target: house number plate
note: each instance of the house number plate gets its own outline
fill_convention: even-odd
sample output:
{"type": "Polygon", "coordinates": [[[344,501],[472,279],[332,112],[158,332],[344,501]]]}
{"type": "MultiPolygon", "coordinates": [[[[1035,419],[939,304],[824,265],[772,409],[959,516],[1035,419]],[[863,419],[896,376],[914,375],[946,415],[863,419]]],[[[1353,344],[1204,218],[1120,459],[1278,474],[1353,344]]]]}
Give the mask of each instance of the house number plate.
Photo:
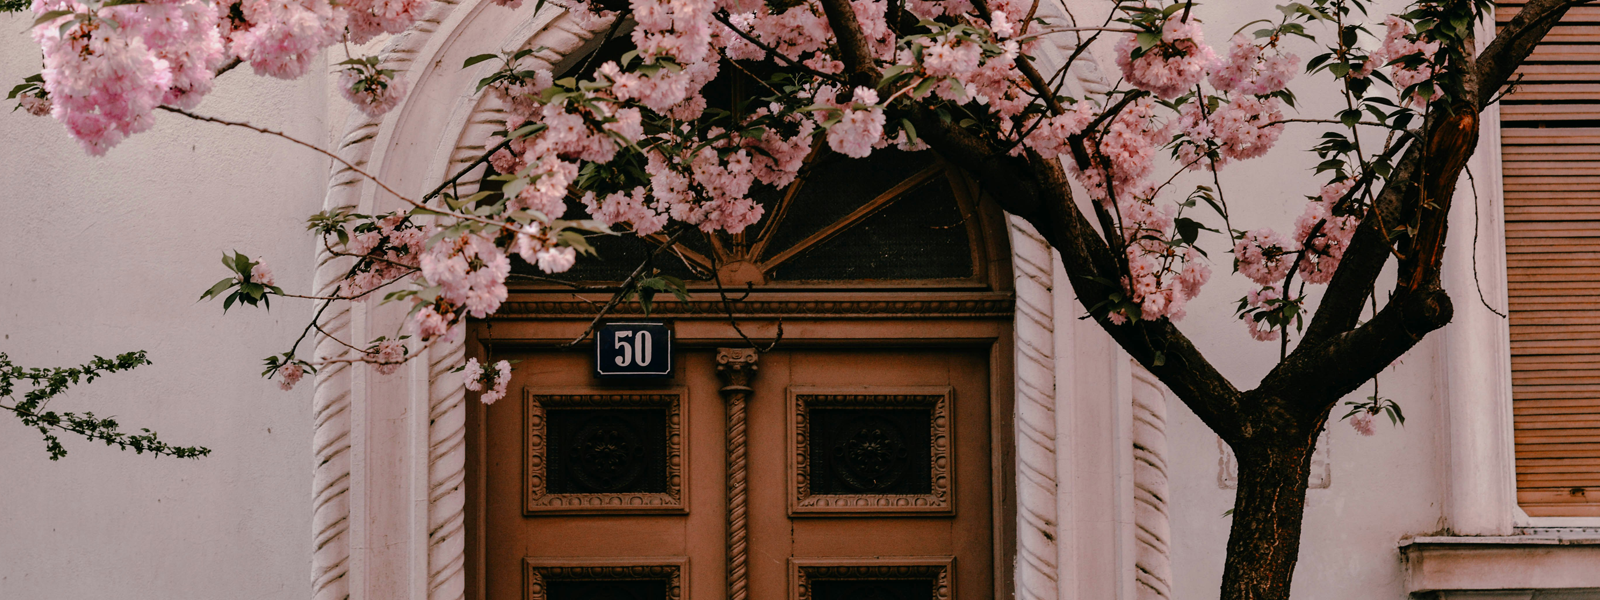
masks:
{"type": "Polygon", "coordinates": [[[596,332],[595,374],[601,378],[654,377],[671,376],[673,367],[672,332],[663,322],[618,322],[601,325],[596,332]]]}

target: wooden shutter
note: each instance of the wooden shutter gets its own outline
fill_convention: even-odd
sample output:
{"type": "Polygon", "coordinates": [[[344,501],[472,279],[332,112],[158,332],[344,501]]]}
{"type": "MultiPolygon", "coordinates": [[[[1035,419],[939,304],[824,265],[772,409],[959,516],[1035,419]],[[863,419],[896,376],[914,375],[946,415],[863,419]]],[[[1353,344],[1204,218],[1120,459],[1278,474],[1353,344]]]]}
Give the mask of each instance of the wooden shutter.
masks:
{"type": "MultiPolygon", "coordinates": [[[[1600,7],[1573,8],[1519,70],[1520,84],[1504,99],[1502,110],[1505,211],[1513,383],[1516,466],[1519,503],[1530,516],[1600,516],[1600,7]]],[[[1502,2],[1495,13],[1502,26],[1514,16],[1522,3],[1502,2]]]]}

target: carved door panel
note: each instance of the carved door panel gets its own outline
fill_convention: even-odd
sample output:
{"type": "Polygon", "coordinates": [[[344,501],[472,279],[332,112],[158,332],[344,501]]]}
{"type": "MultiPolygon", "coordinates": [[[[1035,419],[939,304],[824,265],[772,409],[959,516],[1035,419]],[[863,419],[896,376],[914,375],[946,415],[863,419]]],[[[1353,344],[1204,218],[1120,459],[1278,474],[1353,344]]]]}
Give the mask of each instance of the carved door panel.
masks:
{"type": "Polygon", "coordinates": [[[484,421],[484,585],[489,599],[901,600],[990,598],[994,593],[994,532],[988,350],[796,350],[765,353],[749,368],[750,353],[703,348],[679,350],[677,375],[670,381],[613,385],[594,381],[584,353],[527,353],[520,358],[507,398],[488,408],[484,421]]]}

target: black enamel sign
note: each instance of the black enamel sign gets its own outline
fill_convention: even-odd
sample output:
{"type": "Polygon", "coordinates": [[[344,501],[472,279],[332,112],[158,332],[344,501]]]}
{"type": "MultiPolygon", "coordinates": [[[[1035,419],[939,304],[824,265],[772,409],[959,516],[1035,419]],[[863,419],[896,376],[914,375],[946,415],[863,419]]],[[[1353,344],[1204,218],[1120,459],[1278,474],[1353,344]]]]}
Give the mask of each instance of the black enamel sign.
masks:
{"type": "Polygon", "coordinates": [[[600,378],[662,377],[672,375],[672,331],[662,322],[617,322],[601,325],[596,332],[595,374],[600,378]]]}

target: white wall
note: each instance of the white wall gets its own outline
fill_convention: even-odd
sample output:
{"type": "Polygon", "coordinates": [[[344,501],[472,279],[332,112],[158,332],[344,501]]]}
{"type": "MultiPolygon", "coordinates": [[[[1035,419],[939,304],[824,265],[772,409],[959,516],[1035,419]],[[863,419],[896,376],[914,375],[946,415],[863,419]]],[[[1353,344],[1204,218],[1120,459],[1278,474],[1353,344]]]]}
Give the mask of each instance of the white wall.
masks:
{"type": "MultiPolygon", "coordinates": [[[[328,160],[279,139],[162,114],[153,130],[128,140],[102,158],[87,157],[55,121],[8,110],[0,114],[0,327],[0,350],[22,365],[55,366],[136,349],[148,350],[154,365],[98,381],[55,400],[51,408],[117,416],[125,428],[151,427],[172,443],[209,446],[214,454],[198,460],[151,459],[62,436],[70,455],[51,463],[37,433],[0,414],[0,598],[39,600],[108,597],[141,599],[304,598],[310,590],[310,385],[287,393],[259,377],[261,359],[287,348],[311,314],[307,303],[275,303],[271,312],[237,307],[224,316],[219,302],[195,303],[200,293],[225,274],[217,259],[234,248],[266,259],[284,288],[303,291],[311,282],[312,241],[303,230],[303,218],[321,207],[328,160]]],[[[286,82],[258,77],[245,68],[226,74],[197,112],[252,122],[326,144],[327,93],[320,76],[286,82]]],[[[0,15],[0,82],[7,88],[39,70],[38,49],[24,32],[31,15],[0,15]]]]}

